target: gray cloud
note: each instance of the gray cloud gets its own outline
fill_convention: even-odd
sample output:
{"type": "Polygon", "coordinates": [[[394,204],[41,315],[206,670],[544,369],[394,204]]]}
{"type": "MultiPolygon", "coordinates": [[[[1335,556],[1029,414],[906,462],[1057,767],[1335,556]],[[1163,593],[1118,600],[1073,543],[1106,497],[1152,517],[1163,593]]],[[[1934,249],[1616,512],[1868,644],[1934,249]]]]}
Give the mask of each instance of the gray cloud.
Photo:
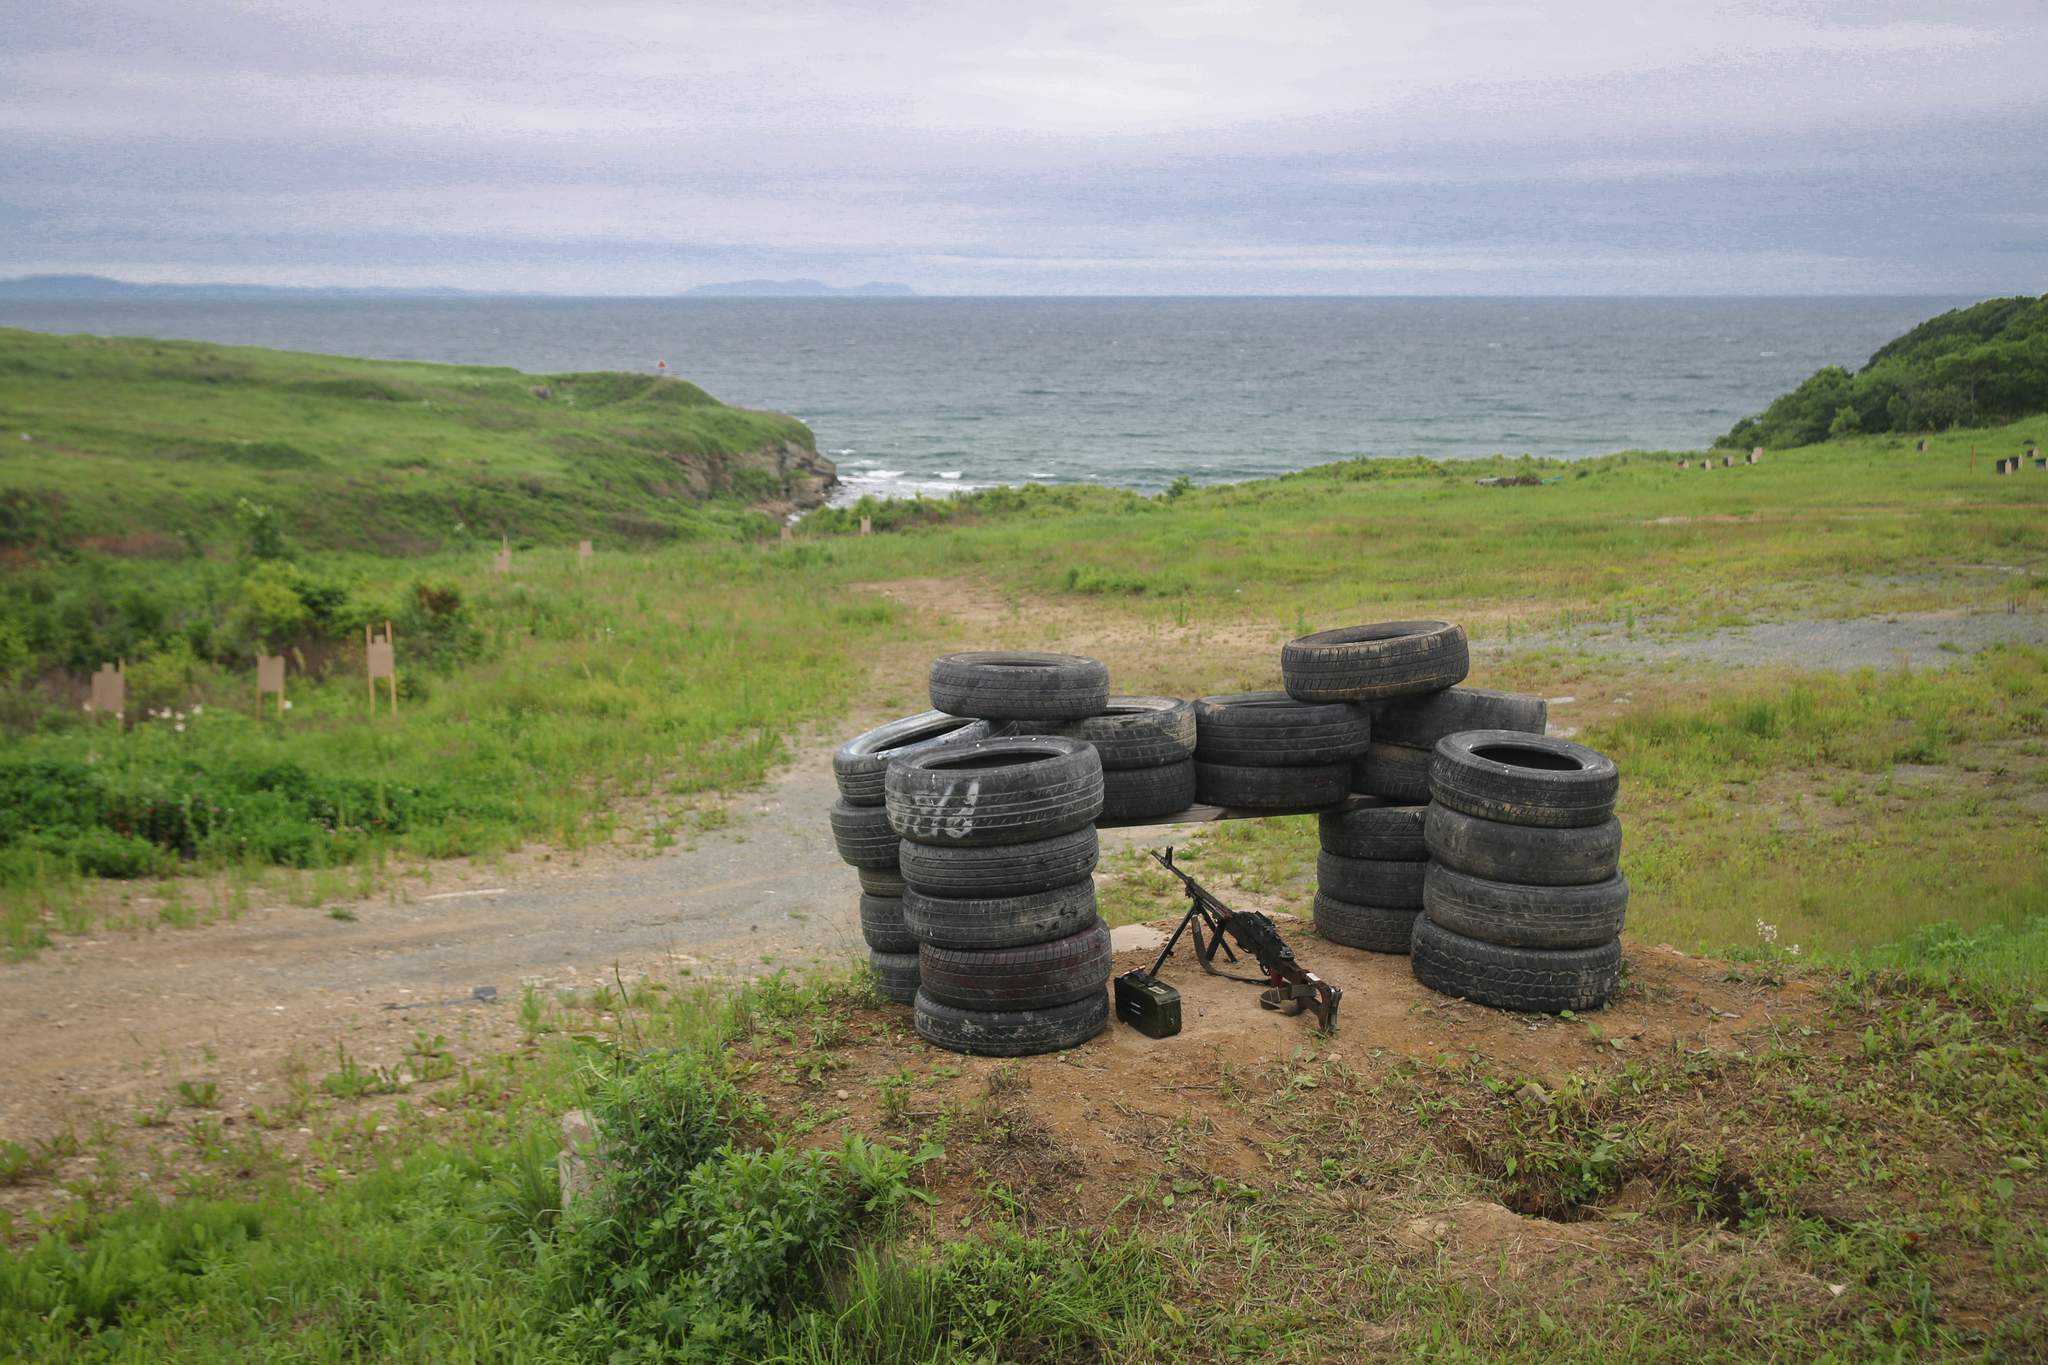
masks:
{"type": "Polygon", "coordinates": [[[931,292],[1966,292],[2040,288],[2048,249],[2048,95],[2039,91],[2048,6],[2029,4],[1577,4],[1043,3],[1024,13],[924,5],[793,3],[756,6],[314,3],[62,4],[7,18],[0,67],[0,271],[88,270],[146,279],[246,279],[288,283],[431,283],[596,292],[669,292],[709,280],[764,274],[903,279],[931,292]]]}

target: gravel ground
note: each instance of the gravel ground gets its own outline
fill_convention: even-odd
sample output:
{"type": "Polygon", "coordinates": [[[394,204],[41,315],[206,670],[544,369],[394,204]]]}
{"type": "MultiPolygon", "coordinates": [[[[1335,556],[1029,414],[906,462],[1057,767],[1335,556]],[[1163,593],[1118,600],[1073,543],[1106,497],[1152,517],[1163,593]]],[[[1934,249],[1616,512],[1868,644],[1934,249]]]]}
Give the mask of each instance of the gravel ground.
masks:
{"type": "Polygon", "coordinates": [[[1964,614],[1944,612],[1756,625],[1720,630],[1704,636],[1674,639],[1623,633],[1606,625],[1577,630],[1474,640],[1474,648],[1499,654],[1561,648],[1645,661],[1692,660],[1741,667],[1771,666],[1846,671],[1862,668],[1895,669],[1903,661],[1915,670],[1942,669],[1995,643],[2008,642],[2038,646],[2048,642],[2048,614],[1964,614]]]}

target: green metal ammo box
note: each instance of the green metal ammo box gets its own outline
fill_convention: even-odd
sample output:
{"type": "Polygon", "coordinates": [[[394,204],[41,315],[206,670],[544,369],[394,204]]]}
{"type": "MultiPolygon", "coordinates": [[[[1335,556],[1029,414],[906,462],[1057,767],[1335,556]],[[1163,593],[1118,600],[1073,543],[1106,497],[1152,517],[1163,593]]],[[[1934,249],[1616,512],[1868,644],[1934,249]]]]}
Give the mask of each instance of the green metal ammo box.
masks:
{"type": "Polygon", "coordinates": [[[1178,990],[1158,981],[1139,968],[1114,979],[1115,1010],[1117,1018],[1149,1037],[1160,1039],[1178,1035],[1182,1029],[1181,998],[1178,990]]]}

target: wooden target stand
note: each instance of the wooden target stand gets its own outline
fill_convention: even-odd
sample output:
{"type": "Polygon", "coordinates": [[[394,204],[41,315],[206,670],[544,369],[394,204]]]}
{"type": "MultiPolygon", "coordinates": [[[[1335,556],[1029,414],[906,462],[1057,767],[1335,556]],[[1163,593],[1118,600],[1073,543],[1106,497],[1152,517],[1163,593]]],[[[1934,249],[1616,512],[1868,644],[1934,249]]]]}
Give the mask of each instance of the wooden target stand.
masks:
{"type": "Polygon", "coordinates": [[[371,626],[365,626],[366,662],[366,680],[370,712],[373,717],[377,709],[377,691],[374,683],[381,677],[388,681],[391,714],[396,715],[398,707],[395,655],[395,634],[389,621],[386,621],[382,638],[373,635],[371,626]]]}

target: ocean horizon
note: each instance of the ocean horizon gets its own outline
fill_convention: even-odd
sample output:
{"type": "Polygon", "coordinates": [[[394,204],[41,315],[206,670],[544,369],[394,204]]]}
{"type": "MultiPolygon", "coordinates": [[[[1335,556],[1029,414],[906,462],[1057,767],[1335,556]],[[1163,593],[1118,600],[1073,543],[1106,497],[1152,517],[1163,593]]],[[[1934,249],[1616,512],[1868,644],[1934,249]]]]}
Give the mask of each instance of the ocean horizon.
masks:
{"type": "Polygon", "coordinates": [[[593,370],[667,371],[737,405],[785,412],[808,423],[845,483],[834,501],[956,492],[1001,484],[1090,482],[1154,492],[1183,474],[1205,484],[1263,477],[1358,455],[1448,459],[1525,454],[1574,460],[1629,449],[1694,451],[1825,364],[1857,369],[1885,341],[1976,296],[1667,297],[925,296],[749,298],[145,298],[0,300],[0,324],[44,332],[172,338],[382,359],[507,366],[538,375],[593,370]]]}

